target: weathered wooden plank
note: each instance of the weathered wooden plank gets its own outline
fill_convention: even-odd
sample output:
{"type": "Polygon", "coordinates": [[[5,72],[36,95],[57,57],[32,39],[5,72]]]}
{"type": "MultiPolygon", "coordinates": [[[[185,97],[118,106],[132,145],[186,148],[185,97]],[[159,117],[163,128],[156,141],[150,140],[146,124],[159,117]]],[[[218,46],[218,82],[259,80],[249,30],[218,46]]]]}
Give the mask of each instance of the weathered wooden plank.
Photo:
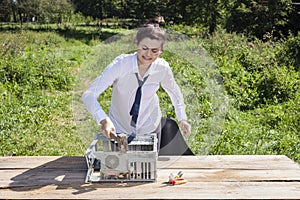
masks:
{"type": "Polygon", "coordinates": [[[15,157],[0,157],[0,169],[16,169],[21,168],[19,169],[27,168],[27,169],[39,167],[42,168],[66,168],[71,169],[73,168],[78,169],[76,168],[86,169],[86,161],[84,157],[82,156],[67,157],[55,156],[23,156],[21,157],[17,156],[15,157]]]}
{"type": "MultiPolygon", "coordinates": [[[[184,177],[190,182],[249,182],[258,181],[256,182],[271,181],[276,182],[283,181],[287,182],[289,181],[300,182],[300,170],[247,170],[225,169],[213,169],[199,170],[197,169],[193,170],[189,170],[185,171],[183,168],[184,177]]],[[[168,175],[171,173],[176,174],[177,171],[169,169],[160,169],[158,172],[158,180],[167,180],[168,175]]]]}
{"type": "Polygon", "coordinates": [[[65,170],[54,170],[56,169],[48,170],[37,170],[33,169],[31,170],[20,169],[16,170],[1,170],[0,184],[0,188],[28,187],[32,187],[48,185],[54,184],[58,185],[73,184],[83,184],[85,180],[86,170],[76,170],[78,171],[72,170],[71,171],[65,170]]]}
{"type": "MultiPolygon", "coordinates": [[[[300,182],[300,170],[246,170],[224,169],[217,169],[213,170],[209,169],[203,170],[184,170],[183,168],[184,176],[189,182],[235,182],[261,182],[265,181],[272,182],[281,182],[279,181],[288,182],[300,182]]],[[[28,172],[24,170],[1,170],[0,184],[0,188],[28,187],[32,187],[48,185],[54,184],[58,185],[75,184],[84,184],[86,172],[81,170],[75,171],[51,170],[53,171],[37,171],[33,170],[28,172]]],[[[158,176],[157,181],[162,183],[168,180],[170,173],[176,174],[178,172],[176,170],[166,169],[160,169],[157,174],[158,176]]]]}
{"type": "Polygon", "coordinates": [[[19,198],[41,199],[45,198],[52,199],[118,199],[122,198],[127,199],[174,199],[179,198],[183,199],[216,198],[237,198],[241,199],[258,198],[268,199],[291,198],[299,199],[300,195],[300,166],[285,156],[270,156],[198,156],[160,157],[158,163],[158,177],[156,182],[148,183],[106,183],[84,184],[84,180],[86,172],[86,165],[84,157],[4,157],[0,158],[0,198],[7,199],[19,198]],[[182,185],[170,186],[164,183],[168,180],[169,173],[176,173],[181,169],[189,183],[182,185]]]}
{"type": "Polygon", "coordinates": [[[15,190],[5,189],[0,191],[1,198],[6,199],[234,199],[299,199],[300,195],[300,183],[298,182],[246,182],[211,182],[200,184],[190,182],[183,185],[169,186],[158,183],[127,183],[119,184],[121,183],[77,185],[71,185],[63,187],[58,187],[55,185],[49,185],[42,188],[31,189],[17,188],[15,190]]]}
{"type": "Polygon", "coordinates": [[[217,169],[215,168],[224,169],[228,169],[232,168],[237,169],[300,169],[300,166],[285,156],[277,155],[224,155],[220,156],[195,156],[197,157],[192,156],[164,157],[159,158],[158,167],[159,169],[166,168],[170,169],[175,168],[181,168],[183,167],[189,169],[200,169],[198,168],[204,169],[208,168],[217,169]]]}
{"type": "MultiPolygon", "coordinates": [[[[167,156],[159,157],[158,162],[158,168],[189,168],[193,169],[203,168],[201,169],[210,168],[219,168],[254,169],[300,169],[300,166],[285,156],[279,155],[224,155],[220,156],[167,156]]],[[[69,168],[67,169],[76,168],[86,168],[85,158],[80,156],[76,157],[57,157],[47,156],[43,157],[35,156],[30,156],[26,157],[0,157],[0,169],[17,168],[33,168],[37,167],[52,168],[69,168]]]]}

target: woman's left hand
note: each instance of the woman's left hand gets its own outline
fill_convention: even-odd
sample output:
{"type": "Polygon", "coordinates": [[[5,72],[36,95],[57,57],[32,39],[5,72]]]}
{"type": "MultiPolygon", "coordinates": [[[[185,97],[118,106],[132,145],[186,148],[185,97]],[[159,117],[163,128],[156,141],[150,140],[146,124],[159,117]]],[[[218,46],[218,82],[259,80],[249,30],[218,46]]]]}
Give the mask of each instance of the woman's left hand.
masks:
{"type": "Polygon", "coordinates": [[[180,127],[184,135],[189,135],[191,132],[191,125],[185,120],[183,120],[179,122],[180,127]]]}

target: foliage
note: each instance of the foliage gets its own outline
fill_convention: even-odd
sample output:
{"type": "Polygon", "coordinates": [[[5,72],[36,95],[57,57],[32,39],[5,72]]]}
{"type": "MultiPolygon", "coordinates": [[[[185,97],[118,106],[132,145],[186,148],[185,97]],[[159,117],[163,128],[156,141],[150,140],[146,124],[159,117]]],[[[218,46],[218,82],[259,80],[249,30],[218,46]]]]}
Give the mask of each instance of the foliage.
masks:
{"type": "MultiPolygon", "coordinates": [[[[200,154],[283,154],[300,163],[299,129],[300,103],[299,82],[300,78],[299,69],[299,36],[278,40],[274,40],[271,35],[264,41],[239,34],[229,33],[219,29],[213,34],[207,37],[197,34],[198,27],[173,26],[194,36],[192,40],[184,42],[185,47],[192,52],[206,50],[218,68],[213,68],[212,72],[200,71],[210,63],[203,61],[199,70],[192,59],[185,59],[185,50],[179,51],[173,51],[166,49],[162,56],[169,61],[180,84],[189,88],[190,93],[183,93],[192,97],[186,99],[188,115],[192,116],[190,120],[194,124],[192,136],[187,139],[194,152],[200,154]],[[225,95],[221,97],[223,101],[230,100],[230,107],[225,108],[225,117],[221,124],[215,117],[216,109],[215,99],[210,92],[217,88],[210,88],[207,77],[214,77],[225,87],[225,95]],[[205,145],[211,147],[206,151],[202,151],[205,145]]],[[[86,147],[82,137],[88,134],[86,129],[79,135],[82,130],[74,119],[74,112],[81,112],[81,108],[74,104],[74,95],[77,98],[85,86],[89,82],[116,56],[125,49],[127,53],[134,46],[126,47],[108,41],[104,43],[96,42],[97,38],[88,42],[82,39],[89,36],[89,30],[76,27],[72,30],[75,35],[50,32],[38,32],[28,31],[9,33],[1,33],[0,38],[1,50],[0,63],[0,119],[1,155],[82,155],[86,147]],[[86,55],[92,50],[87,44],[94,45],[99,44],[97,51],[93,52],[89,56],[98,57],[103,64],[95,63],[86,55]],[[82,33],[82,37],[77,37],[78,33],[82,33]],[[98,52],[102,53],[100,58],[98,52]]],[[[173,109],[165,93],[159,91],[163,113],[174,117],[173,109]]],[[[101,97],[105,99],[103,106],[106,110],[109,106],[111,89],[108,93],[101,97]]],[[[84,113],[78,113],[78,121],[90,121],[84,113]]],[[[175,46],[182,45],[178,41],[175,46]]]]}
{"type": "Polygon", "coordinates": [[[168,28],[174,31],[179,32],[193,38],[205,38],[208,34],[209,30],[207,28],[200,25],[196,25],[190,26],[182,24],[173,24],[175,25],[168,26],[168,28]]]}
{"type": "Polygon", "coordinates": [[[2,14],[0,18],[6,21],[10,21],[12,17],[14,22],[20,22],[21,24],[24,22],[29,22],[33,21],[34,22],[38,21],[40,23],[61,23],[69,20],[69,19],[73,13],[73,5],[66,0],[20,0],[12,1],[14,0],[5,0],[0,2],[0,8],[4,8],[2,14]]]}
{"type": "Polygon", "coordinates": [[[223,128],[223,132],[214,147],[214,149],[209,153],[214,154],[231,154],[254,155],[270,155],[274,154],[281,155],[285,155],[293,159],[298,162],[300,162],[300,158],[299,131],[300,127],[299,120],[299,101],[299,93],[297,101],[291,101],[281,104],[269,106],[251,111],[245,112],[238,111],[233,109],[227,114],[227,118],[223,128]]]}
{"type": "Polygon", "coordinates": [[[226,29],[231,32],[232,31],[256,36],[262,39],[265,34],[270,33],[274,34],[275,36],[288,35],[287,28],[285,28],[289,26],[289,16],[291,16],[294,11],[293,5],[291,4],[291,0],[265,1],[245,0],[247,1],[235,1],[229,11],[230,15],[227,21],[226,25],[226,29]]]}
{"type": "Polygon", "coordinates": [[[73,0],[73,4],[75,5],[76,9],[75,11],[81,13],[85,16],[89,16],[95,18],[102,19],[103,17],[103,11],[102,7],[103,5],[103,1],[98,1],[92,0],[88,1],[82,0],[77,0],[75,1],[73,0]]]}
{"type": "Polygon", "coordinates": [[[203,27],[207,34],[213,34],[217,28],[225,29],[229,32],[243,33],[250,36],[255,36],[262,39],[268,34],[281,38],[291,34],[296,35],[300,29],[299,21],[300,17],[298,13],[299,9],[291,0],[268,0],[264,1],[258,0],[215,0],[211,1],[201,0],[192,0],[188,1],[176,0],[168,0],[164,1],[152,0],[100,0],[91,0],[87,1],[83,0],[61,0],[57,1],[51,0],[24,0],[20,1],[6,0],[0,1],[0,21],[5,22],[14,22],[18,23],[31,22],[35,19],[35,23],[77,23],[84,20],[89,26],[92,21],[96,21],[95,25],[102,26],[107,19],[113,19],[115,25],[130,28],[135,28],[146,22],[149,19],[159,15],[164,16],[166,26],[182,24],[190,26],[198,26],[203,27]]]}
{"type": "Polygon", "coordinates": [[[279,51],[278,51],[276,56],[279,58],[280,62],[282,65],[289,66],[294,66],[295,70],[299,72],[300,68],[300,31],[297,36],[293,37],[294,36],[290,36],[282,43],[284,43],[282,49],[279,51]]]}
{"type": "MultiPolygon", "coordinates": [[[[279,42],[271,42],[265,43],[260,40],[256,40],[250,41],[244,36],[223,33],[221,34],[216,34],[210,38],[214,41],[213,43],[209,42],[206,47],[213,57],[215,57],[224,81],[224,85],[228,94],[232,96],[235,100],[234,102],[236,107],[242,110],[252,109],[266,105],[272,105],[284,102],[290,99],[294,99],[296,93],[299,89],[299,73],[292,68],[294,67],[282,65],[278,58],[279,53],[286,50],[286,44],[279,42]]],[[[290,59],[291,62],[296,59],[290,59]]]]}
{"type": "MultiPolygon", "coordinates": [[[[0,61],[0,97],[1,101],[0,110],[1,126],[0,137],[1,155],[65,155],[82,153],[83,149],[79,148],[81,144],[78,137],[75,133],[75,127],[72,121],[72,116],[71,104],[72,96],[70,92],[73,88],[74,78],[73,71],[78,63],[76,56],[82,56],[84,52],[80,51],[80,48],[76,47],[76,51],[72,50],[70,44],[66,42],[63,38],[53,33],[44,33],[24,32],[12,34],[2,33],[0,42],[3,49],[0,61]],[[61,53],[62,47],[72,51],[72,57],[66,54],[62,55],[61,53]]],[[[82,49],[85,47],[81,44],[82,49]]]]}
{"type": "Polygon", "coordinates": [[[227,112],[226,119],[223,127],[223,131],[210,154],[284,154],[300,162],[299,135],[299,99],[300,75],[297,66],[291,65],[296,63],[298,58],[295,54],[290,52],[298,52],[297,37],[291,37],[284,41],[276,41],[263,42],[259,39],[249,41],[244,35],[230,34],[221,31],[203,42],[204,47],[208,50],[216,62],[223,77],[224,84],[227,93],[232,100],[231,109],[227,112]]]}
{"type": "Polygon", "coordinates": [[[44,37],[45,41],[37,41],[40,39],[21,37],[20,33],[15,35],[4,35],[4,40],[2,46],[7,50],[2,52],[2,56],[0,73],[1,79],[1,83],[4,84],[8,82],[26,88],[31,88],[33,85],[35,89],[60,90],[64,91],[72,89],[73,78],[70,73],[70,64],[63,60],[55,57],[55,55],[48,53],[47,45],[43,44],[49,42],[55,45],[55,42],[59,42],[54,37],[52,42],[51,39],[51,35],[44,37]],[[35,44],[29,47],[27,43],[35,44]],[[17,39],[13,40],[15,36],[17,39]],[[19,43],[13,43],[17,41],[19,43]],[[34,46],[37,44],[38,42],[38,46],[34,46]],[[60,67],[64,65],[64,68],[60,67]],[[43,62],[39,61],[43,60],[43,62]]]}
{"type": "MultiPolygon", "coordinates": [[[[199,106],[197,110],[199,117],[206,117],[210,115],[211,111],[212,110],[208,107],[203,106],[209,101],[209,97],[202,93],[197,92],[205,86],[204,78],[198,72],[197,68],[190,63],[186,60],[177,55],[173,52],[167,51],[165,50],[161,56],[163,58],[168,61],[172,69],[175,78],[177,83],[178,83],[182,90],[190,90],[189,93],[191,96],[185,94],[185,102],[189,106],[192,102],[198,106],[199,106]],[[203,109],[199,109],[200,106],[203,109]]],[[[158,95],[160,99],[160,107],[161,105],[163,115],[176,119],[174,108],[168,95],[160,88],[158,95]]],[[[187,111],[190,115],[194,114],[191,110],[190,112],[191,107],[188,106],[187,111]]]]}

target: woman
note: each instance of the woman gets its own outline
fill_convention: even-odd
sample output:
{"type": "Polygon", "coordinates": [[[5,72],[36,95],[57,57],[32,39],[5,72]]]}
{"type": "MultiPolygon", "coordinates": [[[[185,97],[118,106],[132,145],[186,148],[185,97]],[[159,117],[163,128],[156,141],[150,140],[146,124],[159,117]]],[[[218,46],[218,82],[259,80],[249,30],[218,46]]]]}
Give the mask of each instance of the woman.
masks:
{"type": "Polygon", "coordinates": [[[163,119],[159,105],[159,100],[156,92],[160,86],[168,93],[175,108],[175,112],[182,131],[186,135],[190,134],[191,129],[189,124],[187,123],[187,119],[183,97],[177,84],[174,79],[173,74],[169,65],[166,61],[159,57],[163,50],[163,46],[166,39],[166,33],[156,24],[149,24],[138,30],[136,37],[137,43],[137,52],[130,54],[123,54],[114,59],[105,69],[102,73],[88,88],[84,93],[82,97],[83,102],[88,110],[96,121],[102,128],[102,133],[109,139],[111,133],[125,133],[128,137],[128,143],[134,138],[136,134],[142,134],[157,133],[159,139],[160,155],[165,155],[192,154],[185,142],[180,132],[176,122],[170,119],[163,119]],[[111,103],[108,117],[97,101],[100,94],[106,90],[111,84],[113,87],[111,103]],[[177,151],[179,146],[177,143],[168,147],[177,136],[184,150],[177,151]]]}

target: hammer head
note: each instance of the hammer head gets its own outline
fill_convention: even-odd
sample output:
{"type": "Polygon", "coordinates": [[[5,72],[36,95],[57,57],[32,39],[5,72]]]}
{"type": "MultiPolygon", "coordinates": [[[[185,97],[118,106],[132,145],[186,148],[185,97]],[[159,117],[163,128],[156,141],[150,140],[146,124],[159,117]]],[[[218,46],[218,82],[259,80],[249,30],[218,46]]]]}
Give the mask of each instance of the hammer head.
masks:
{"type": "Polygon", "coordinates": [[[128,148],[128,146],[127,135],[123,133],[117,134],[116,134],[112,132],[110,134],[110,138],[115,140],[116,142],[117,140],[118,146],[119,151],[123,153],[127,152],[128,148]]]}

